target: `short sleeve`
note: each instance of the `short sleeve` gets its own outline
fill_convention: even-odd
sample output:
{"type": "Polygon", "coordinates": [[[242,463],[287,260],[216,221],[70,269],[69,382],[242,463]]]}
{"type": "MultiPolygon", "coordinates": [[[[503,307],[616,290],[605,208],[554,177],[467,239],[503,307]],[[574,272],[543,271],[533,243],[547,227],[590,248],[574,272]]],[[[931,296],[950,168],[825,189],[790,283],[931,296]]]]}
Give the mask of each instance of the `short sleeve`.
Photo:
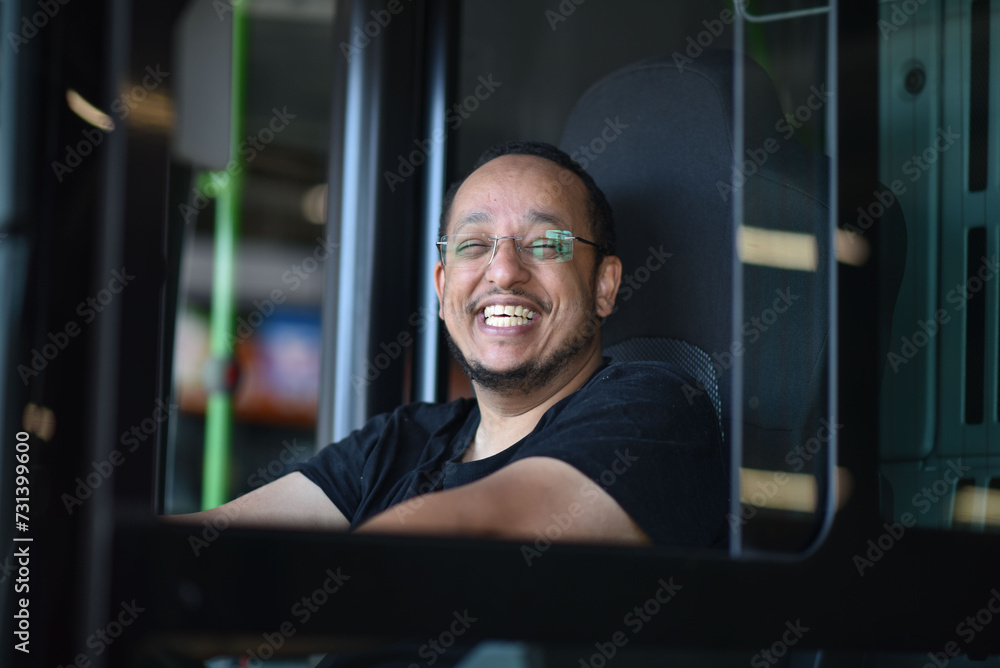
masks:
{"type": "Polygon", "coordinates": [[[321,489],[348,519],[354,518],[362,502],[363,492],[363,477],[366,464],[373,449],[376,445],[391,414],[381,414],[372,419],[361,428],[353,432],[341,441],[328,445],[310,459],[293,467],[321,489]]]}
{"type": "Polygon", "coordinates": [[[437,489],[441,484],[446,465],[460,451],[461,437],[473,428],[478,415],[473,401],[464,399],[446,404],[413,403],[399,407],[395,411],[377,416],[342,440],[325,447],[316,456],[295,468],[321,488],[354,527],[368,518],[410,497],[437,489]]]}
{"type": "MultiPolygon", "coordinates": [[[[569,463],[606,491],[657,545],[709,547],[718,539],[728,506],[729,486],[721,435],[715,411],[706,395],[685,394],[684,387],[695,383],[674,365],[656,362],[635,362],[609,365],[597,373],[584,388],[551,409],[523,442],[512,461],[533,456],[551,457],[569,463]]],[[[582,490],[583,505],[597,497],[582,490]]]]}

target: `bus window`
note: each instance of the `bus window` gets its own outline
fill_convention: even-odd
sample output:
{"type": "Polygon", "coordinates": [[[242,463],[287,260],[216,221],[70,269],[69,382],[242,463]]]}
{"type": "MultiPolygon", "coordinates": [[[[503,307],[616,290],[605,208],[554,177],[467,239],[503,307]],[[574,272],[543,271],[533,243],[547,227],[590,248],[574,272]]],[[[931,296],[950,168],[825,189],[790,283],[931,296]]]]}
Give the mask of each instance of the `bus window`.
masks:
{"type": "MultiPolygon", "coordinates": [[[[604,187],[615,212],[623,270],[615,308],[602,327],[605,355],[612,360],[649,359],[637,346],[648,339],[684,370],[686,403],[701,402],[716,414],[729,501],[714,542],[733,553],[806,550],[820,539],[835,513],[838,485],[848,478],[834,466],[838,425],[832,415],[832,288],[837,233],[830,210],[831,27],[824,11],[756,14],[727,2],[698,6],[564,3],[542,10],[535,3],[461,3],[457,16],[445,87],[413,90],[407,69],[389,66],[383,78],[359,75],[377,47],[398,66],[413,48],[402,36],[414,18],[341,26],[332,5],[316,2],[286,14],[263,2],[236,13],[234,71],[241,114],[225,115],[230,101],[198,97],[206,82],[227,61],[205,57],[219,45],[217,11],[194,3],[178,28],[180,67],[178,159],[195,172],[183,208],[189,231],[181,265],[174,372],[180,414],[169,441],[165,507],[170,513],[210,508],[279,476],[329,442],[341,439],[376,414],[406,402],[474,396],[468,382],[444,355],[432,278],[438,217],[445,185],[469,171],[482,149],[502,141],[524,138],[560,146],[604,187]],[[212,140],[242,124],[228,154],[212,140]],[[329,53],[333,50],[332,70],[315,68],[329,53]],[[353,80],[373,89],[367,97],[350,86],[353,80]],[[631,67],[651,79],[636,85],[631,67]],[[333,103],[320,91],[333,80],[333,103]],[[242,230],[231,218],[242,210],[242,230]]],[[[429,25],[430,43],[448,38],[429,25]]]]}

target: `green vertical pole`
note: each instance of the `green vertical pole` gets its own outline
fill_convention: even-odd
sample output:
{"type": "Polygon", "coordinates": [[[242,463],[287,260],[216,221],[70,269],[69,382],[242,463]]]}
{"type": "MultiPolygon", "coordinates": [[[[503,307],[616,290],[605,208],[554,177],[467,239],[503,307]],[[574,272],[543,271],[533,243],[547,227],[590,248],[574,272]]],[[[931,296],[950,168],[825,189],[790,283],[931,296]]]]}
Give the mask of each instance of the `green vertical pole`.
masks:
{"type": "MultiPolygon", "coordinates": [[[[244,133],[243,118],[246,97],[247,19],[243,3],[233,3],[230,160],[225,171],[211,175],[210,182],[217,186],[212,299],[210,322],[210,350],[214,373],[219,376],[232,365],[235,322],[235,293],[234,284],[235,250],[240,228],[243,185],[243,167],[238,149],[244,133]]],[[[215,378],[209,389],[206,410],[206,425],[202,493],[202,509],[212,508],[229,501],[229,482],[233,416],[232,387],[221,378],[215,378]]],[[[207,190],[209,184],[206,178],[202,191],[207,190]]]]}

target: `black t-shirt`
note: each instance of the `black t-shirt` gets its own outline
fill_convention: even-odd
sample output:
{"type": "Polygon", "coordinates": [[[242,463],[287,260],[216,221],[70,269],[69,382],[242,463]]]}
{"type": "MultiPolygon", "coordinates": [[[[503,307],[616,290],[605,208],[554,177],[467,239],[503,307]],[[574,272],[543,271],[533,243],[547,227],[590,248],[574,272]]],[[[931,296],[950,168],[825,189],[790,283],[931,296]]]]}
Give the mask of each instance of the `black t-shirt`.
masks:
{"type": "MultiPolygon", "coordinates": [[[[492,457],[465,463],[459,460],[479,425],[480,413],[476,401],[467,399],[445,404],[413,403],[378,416],[340,442],[328,446],[296,469],[320,487],[355,527],[372,516],[414,496],[473,482],[519,459],[537,456],[553,457],[575,467],[611,495],[656,545],[709,546],[716,540],[728,506],[727,464],[716,414],[706,395],[683,391],[697,384],[675,366],[660,362],[609,363],[598,370],[581,389],[549,408],[529,435],[492,457]]],[[[581,490],[583,506],[597,494],[581,490]]]]}

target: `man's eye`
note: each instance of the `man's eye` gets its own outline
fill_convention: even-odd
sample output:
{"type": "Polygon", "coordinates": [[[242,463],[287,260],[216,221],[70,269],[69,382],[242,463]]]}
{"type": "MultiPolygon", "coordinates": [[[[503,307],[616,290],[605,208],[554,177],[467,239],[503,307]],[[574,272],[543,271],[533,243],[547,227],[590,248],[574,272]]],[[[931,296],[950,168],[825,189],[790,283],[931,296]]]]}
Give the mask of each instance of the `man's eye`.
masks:
{"type": "Polygon", "coordinates": [[[455,252],[458,255],[466,257],[473,257],[479,255],[481,255],[489,250],[491,246],[481,241],[469,241],[460,243],[456,248],[455,252]]]}
{"type": "Polygon", "coordinates": [[[539,239],[534,241],[528,246],[535,257],[542,259],[554,259],[566,252],[566,243],[555,239],[539,239]]]}

